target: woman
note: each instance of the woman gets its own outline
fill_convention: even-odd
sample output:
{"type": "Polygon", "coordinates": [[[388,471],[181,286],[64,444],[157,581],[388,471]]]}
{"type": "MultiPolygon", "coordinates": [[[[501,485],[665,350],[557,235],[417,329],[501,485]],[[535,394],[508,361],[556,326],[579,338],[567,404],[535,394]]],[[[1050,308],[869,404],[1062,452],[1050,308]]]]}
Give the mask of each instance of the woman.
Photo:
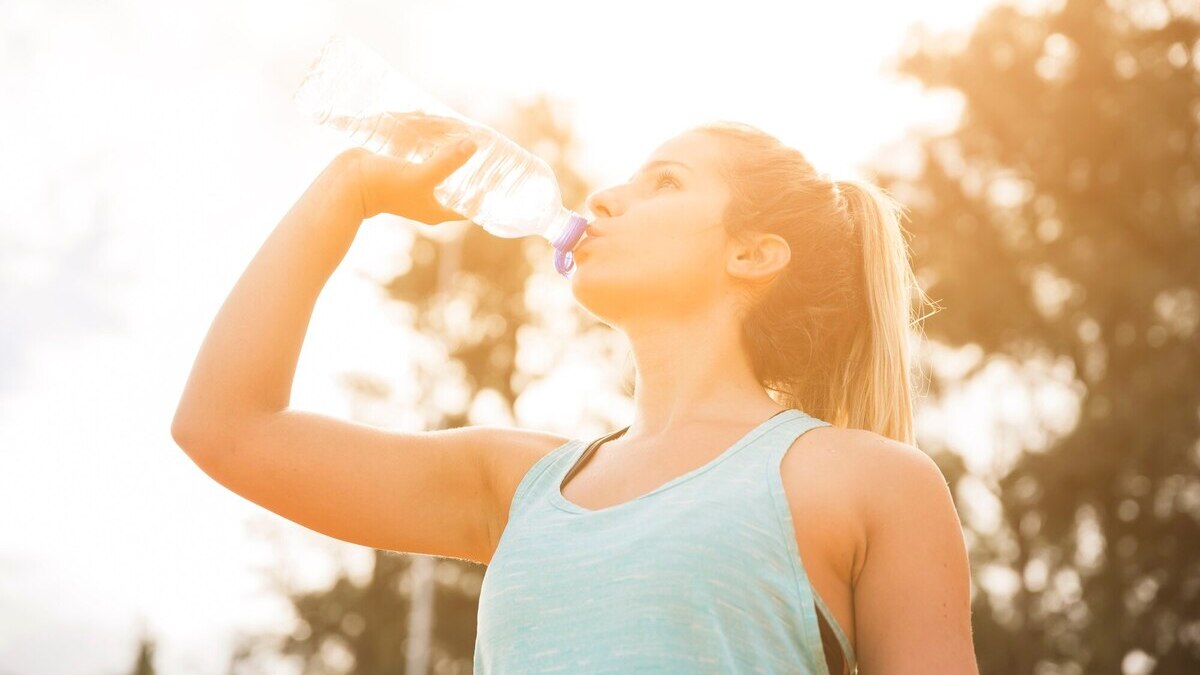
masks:
{"type": "Polygon", "coordinates": [[[597,217],[577,250],[572,289],[583,308],[629,337],[636,365],[633,424],[588,443],[550,433],[486,426],[417,433],[397,432],[289,408],[289,391],[312,307],[365,217],[386,211],[431,224],[461,217],[434,202],[431,189],[464,162],[472,150],[445,147],[423,165],[412,165],[357,149],[342,154],[317,178],[264,244],[221,308],[199,353],[173,423],[173,437],[198,465],[221,484],[274,512],[329,536],[375,548],[460,558],[489,564],[481,593],[475,661],[476,673],[584,672],[784,673],[976,673],[970,622],[969,568],[959,520],[941,471],[913,442],[908,346],[914,284],[894,201],[868,183],[825,181],[798,152],[751,126],[721,122],[692,129],[664,143],[629,181],[593,195],[587,205],[597,217]]]}

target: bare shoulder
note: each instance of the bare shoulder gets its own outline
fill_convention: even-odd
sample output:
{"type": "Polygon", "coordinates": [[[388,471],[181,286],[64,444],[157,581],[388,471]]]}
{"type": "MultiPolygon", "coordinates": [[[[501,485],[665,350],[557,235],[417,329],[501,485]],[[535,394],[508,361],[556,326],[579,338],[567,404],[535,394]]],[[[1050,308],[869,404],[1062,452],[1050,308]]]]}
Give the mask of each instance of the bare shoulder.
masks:
{"type": "Polygon", "coordinates": [[[489,522],[489,542],[487,557],[489,562],[507,522],[512,499],[520,482],[532,467],[545,456],[568,443],[573,439],[555,433],[509,427],[483,425],[470,428],[479,436],[479,447],[486,449],[484,463],[492,499],[492,507],[489,522]]]}
{"type": "Polygon", "coordinates": [[[945,478],[935,461],[926,453],[913,445],[895,440],[868,430],[833,427],[824,427],[810,432],[818,437],[813,449],[820,454],[834,459],[823,466],[840,479],[839,486],[845,489],[846,493],[857,497],[857,509],[867,522],[918,493],[939,492],[947,487],[945,478]]]}
{"type": "Polygon", "coordinates": [[[979,673],[974,656],[970,616],[970,563],[961,524],[945,476],[932,457],[915,446],[861,430],[842,434],[856,471],[860,472],[858,499],[864,517],[867,551],[853,578],[854,618],[860,668],[877,671],[882,663],[907,672],[979,673]],[[923,646],[918,654],[911,647],[919,641],[923,646]]]}
{"type": "Polygon", "coordinates": [[[828,558],[828,565],[849,577],[844,580],[852,583],[862,569],[871,532],[885,525],[890,513],[895,513],[914,494],[946,489],[945,479],[933,459],[920,449],[867,430],[829,426],[815,428],[802,435],[784,457],[780,470],[794,519],[807,524],[811,530],[806,534],[815,540],[828,558]]]}
{"type": "Polygon", "coordinates": [[[870,515],[872,524],[879,524],[879,518],[885,518],[897,508],[916,499],[938,501],[948,492],[947,482],[939,466],[930,455],[913,445],[905,443],[866,430],[844,430],[846,446],[852,448],[866,497],[864,513],[870,515]]]}

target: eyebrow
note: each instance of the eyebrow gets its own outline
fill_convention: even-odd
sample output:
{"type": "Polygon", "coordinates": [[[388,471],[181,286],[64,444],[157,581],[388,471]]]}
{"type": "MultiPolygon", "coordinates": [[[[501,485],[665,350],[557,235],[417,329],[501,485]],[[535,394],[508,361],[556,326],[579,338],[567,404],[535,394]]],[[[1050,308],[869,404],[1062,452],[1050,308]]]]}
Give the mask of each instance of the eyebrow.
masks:
{"type": "Polygon", "coordinates": [[[644,172],[659,166],[673,164],[681,167],[689,171],[693,171],[691,167],[683,163],[671,160],[657,160],[649,162],[631,176],[631,180],[635,177],[644,172]]]}

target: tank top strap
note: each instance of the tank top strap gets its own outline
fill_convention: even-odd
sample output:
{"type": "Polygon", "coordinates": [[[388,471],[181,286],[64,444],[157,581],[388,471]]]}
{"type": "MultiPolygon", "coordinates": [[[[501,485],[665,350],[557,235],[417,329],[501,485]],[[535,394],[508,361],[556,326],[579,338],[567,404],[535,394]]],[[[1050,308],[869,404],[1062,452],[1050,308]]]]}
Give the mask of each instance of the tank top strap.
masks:
{"type": "Polygon", "coordinates": [[[760,452],[772,466],[777,466],[787,451],[798,438],[811,429],[832,425],[828,422],[811,416],[800,409],[792,408],[778,416],[780,423],[772,427],[757,444],[760,448],[760,452]]]}
{"type": "Polygon", "coordinates": [[[790,408],[772,418],[770,427],[766,429],[762,437],[755,442],[759,454],[769,461],[773,461],[781,459],[793,442],[810,429],[825,426],[831,426],[830,423],[811,416],[799,408],[790,408]]]}
{"type": "Polygon", "coordinates": [[[728,462],[737,466],[735,470],[753,479],[755,483],[761,485],[764,468],[773,470],[776,476],[783,456],[796,440],[808,430],[823,426],[832,426],[827,422],[813,417],[798,408],[789,408],[768,419],[739,441],[736,461],[728,462]]]}
{"type": "Polygon", "coordinates": [[[522,515],[531,505],[545,499],[548,491],[556,488],[564,473],[584,449],[589,446],[589,441],[581,439],[571,439],[540,458],[528,469],[516,488],[510,505],[509,518],[510,522],[522,515]]]}

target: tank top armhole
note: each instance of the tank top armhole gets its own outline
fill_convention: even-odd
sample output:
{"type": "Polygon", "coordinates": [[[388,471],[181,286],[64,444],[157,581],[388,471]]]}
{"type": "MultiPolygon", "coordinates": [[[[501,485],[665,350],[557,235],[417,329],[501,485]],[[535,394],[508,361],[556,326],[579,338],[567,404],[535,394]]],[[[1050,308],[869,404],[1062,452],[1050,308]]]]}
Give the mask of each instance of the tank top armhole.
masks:
{"type": "MultiPolygon", "coordinates": [[[[767,463],[767,483],[771,503],[777,517],[776,522],[783,541],[795,579],[793,588],[799,593],[802,606],[812,613],[799,618],[804,625],[802,632],[808,640],[810,651],[827,666],[824,656],[824,645],[820,632],[818,613],[834,631],[841,651],[852,673],[857,671],[857,657],[844,632],[812,585],[802,560],[795,534],[794,523],[782,478],[782,461],[790,447],[790,442],[769,455],[767,463]]],[[[814,428],[833,425],[828,422],[812,418],[816,423],[805,429],[798,436],[814,428]]]]}
{"type": "Polygon", "coordinates": [[[509,507],[509,522],[515,516],[521,507],[522,501],[533,485],[546,471],[551,466],[564,454],[575,448],[577,443],[582,442],[578,439],[572,439],[544,455],[535,462],[526,473],[518,484],[509,507]]]}
{"type": "Polygon", "coordinates": [[[820,596],[814,589],[812,594],[818,610],[822,614],[826,624],[830,627],[839,643],[843,656],[848,663],[847,667],[851,669],[851,672],[856,672],[857,666],[857,658],[853,648],[847,636],[842,628],[838,623],[836,618],[820,596]]]}

